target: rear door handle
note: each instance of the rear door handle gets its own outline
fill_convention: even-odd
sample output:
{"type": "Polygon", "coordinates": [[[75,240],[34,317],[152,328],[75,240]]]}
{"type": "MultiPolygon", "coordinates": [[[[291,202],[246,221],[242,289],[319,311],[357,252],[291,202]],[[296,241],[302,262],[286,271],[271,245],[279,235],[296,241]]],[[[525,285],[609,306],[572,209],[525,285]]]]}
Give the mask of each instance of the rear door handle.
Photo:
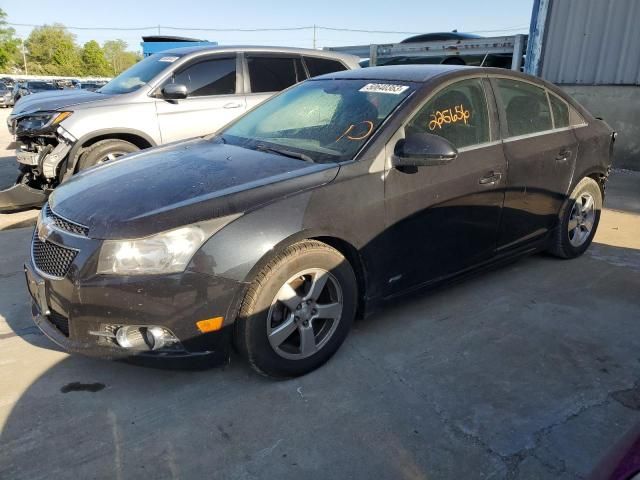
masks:
{"type": "Polygon", "coordinates": [[[571,155],[571,151],[569,150],[561,150],[555,158],[556,161],[561,162],[567,161],[570,155],[571,155]]]}
{"type": "Polygon", "coordinates": [[[240,108],[242,105],[240,103],[231,102],[224,105],[223,108],[227,109],[240,108]]]}
{"type": "Polygon", "coordinates": [[[501,180],[502,176],[503,175],[499,172],[491,172],[490,174],[484,177],[483,177],[479,180],[479,184],[484,185],[492,185],[497,183],[501,180]]]}

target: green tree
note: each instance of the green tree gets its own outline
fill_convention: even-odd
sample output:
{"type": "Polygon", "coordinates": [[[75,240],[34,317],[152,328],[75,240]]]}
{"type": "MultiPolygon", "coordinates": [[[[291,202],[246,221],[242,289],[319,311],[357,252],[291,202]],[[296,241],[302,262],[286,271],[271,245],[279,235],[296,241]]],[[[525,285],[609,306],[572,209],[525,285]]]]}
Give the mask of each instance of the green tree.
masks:
{"type": "Polygon", "coordinates": [[[107,76],[111,75],[111,71],[103,50],[95,40],[91,40],[84,45],[81,56],[83,65],[84,74],[91,76],[107,76]]]}
{"type": "Polygon", "coordinates": [[[0,70],[7,71],[13,66],[18,54],[18,46],[20,42],[15,36],[15,30],[7,25],[6,17],[7,17],[6,13],[0,8],[0,70]]]}
{"type": "Polygon", "coordinates": [[[127,50],[128,46],[126,42],[120,39],[103,42],[103,48],[104,54],[110,69],[110,75],[117,75],[139,61],[140,57],[135,53],[127,50]]]}
{"type": "Polygon", "coordinates": [[[82,64],[80,56],[80,51],[75,42],[75,36],[66,30],[62,24],[55,24],[33,28],[26,42],[28,63],[33,65],[34,73],[67,76],[75,76],[82,74],[82,64]]]}

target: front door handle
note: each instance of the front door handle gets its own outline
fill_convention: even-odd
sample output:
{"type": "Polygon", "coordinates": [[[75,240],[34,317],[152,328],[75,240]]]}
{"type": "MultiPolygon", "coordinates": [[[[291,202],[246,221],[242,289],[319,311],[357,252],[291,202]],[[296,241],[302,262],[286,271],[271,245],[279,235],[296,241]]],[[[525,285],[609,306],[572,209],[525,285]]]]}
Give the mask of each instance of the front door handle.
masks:
{"type": "Polygon", "coordinates": [[[566,162],[571,154],[570,150],[562,149],[555,158],[555,160],[559,162],[566,162]]]}
{"type": "Polygon", "coordinates": [[[503,175],[499,172],[491,172],[490,174],[484,177],[483,177],[479,180],[479,184],[484,185],[493,185],[497,183],[501,180],[502,176],[503,175]]]}
{"type": "Polygon", "coordinates": [[[242,104],[233,102],[231,102],[224,105],[223,108],[228,109],[239,108],[243,105],[242,104]]]}

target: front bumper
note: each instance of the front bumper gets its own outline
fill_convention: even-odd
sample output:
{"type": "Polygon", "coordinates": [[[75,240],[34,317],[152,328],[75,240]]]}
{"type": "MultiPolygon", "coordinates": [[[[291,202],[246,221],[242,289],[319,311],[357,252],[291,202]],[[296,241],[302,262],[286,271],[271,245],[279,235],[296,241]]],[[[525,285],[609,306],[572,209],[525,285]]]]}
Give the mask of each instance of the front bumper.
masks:
{"type": "Polygon", "coordinates": [[[0,213],[8,213],[26,210],[27,209],[41,207],[48,198],[49,192],[41,189],[33,188],[24,183],[17,183],[10,188],[0,191],[0,213]]]}
{"type": "Polygon", "coordinates": [[[187,272],[163,276],[125,277],[95,276],[86,280],[76,278],[78,271],[71,268],[67,277],[60,279],[49,278],[37,269],[32,259],[25,267],[28,288],[32,298],[32,312],[35,323],[45,335],[69,352],[110,359],[125,359],[138,363],[172,367],[203,367],[228,362],[232,324],[226,319],[224,328],[216,332],[202,333],[196,327],[196,321],[218,316],[233,320],[243,289],[240,283],[195,272],[187,272]],[[178,338],[180,345],[175,349],[151,351],[133,351],[119,347],[112,339],[93,334],[114,325],[119,326],[134,325],[138,326],[155,325],[168,329],[178,338]]]}

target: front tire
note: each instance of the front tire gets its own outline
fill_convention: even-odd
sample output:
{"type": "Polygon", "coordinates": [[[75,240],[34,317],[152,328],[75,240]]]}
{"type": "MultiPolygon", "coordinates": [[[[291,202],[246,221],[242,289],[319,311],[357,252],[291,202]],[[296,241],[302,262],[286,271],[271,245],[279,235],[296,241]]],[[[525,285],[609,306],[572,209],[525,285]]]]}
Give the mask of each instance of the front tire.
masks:
{"type": "Polygon", "coordinates": [[[589,177],[584,177],[576,186],[570,196],[565,202],[560,213],[560,223],[553,236],[549,252],[558,257],[568,259],[575,258],[583,254],[589,247],[595,235],[599,221],[603,202],[602,190],[597,182],[589,177]]]}
{"type": "Polygon", "coordinates": [[[140,149],[135,145],[127,141],[118,139],[105,139],[97,142],[86,149],[82,154],[78,163],[78,171],[112,160],[124,155],[138,151],[140,149]]]}
{"type": "Polygon", "coordinates": [[[317,241],[307,240],[288,247],[265,266],[249,287],[236,322],[235,341],[237,348],[255,370],[267,376],[286,378],[305,374],[324,364],[338,349],[346,337],[355,316],[357,301],[357,281],[352,267],[340,252],[325,244],[317,241]]]}

